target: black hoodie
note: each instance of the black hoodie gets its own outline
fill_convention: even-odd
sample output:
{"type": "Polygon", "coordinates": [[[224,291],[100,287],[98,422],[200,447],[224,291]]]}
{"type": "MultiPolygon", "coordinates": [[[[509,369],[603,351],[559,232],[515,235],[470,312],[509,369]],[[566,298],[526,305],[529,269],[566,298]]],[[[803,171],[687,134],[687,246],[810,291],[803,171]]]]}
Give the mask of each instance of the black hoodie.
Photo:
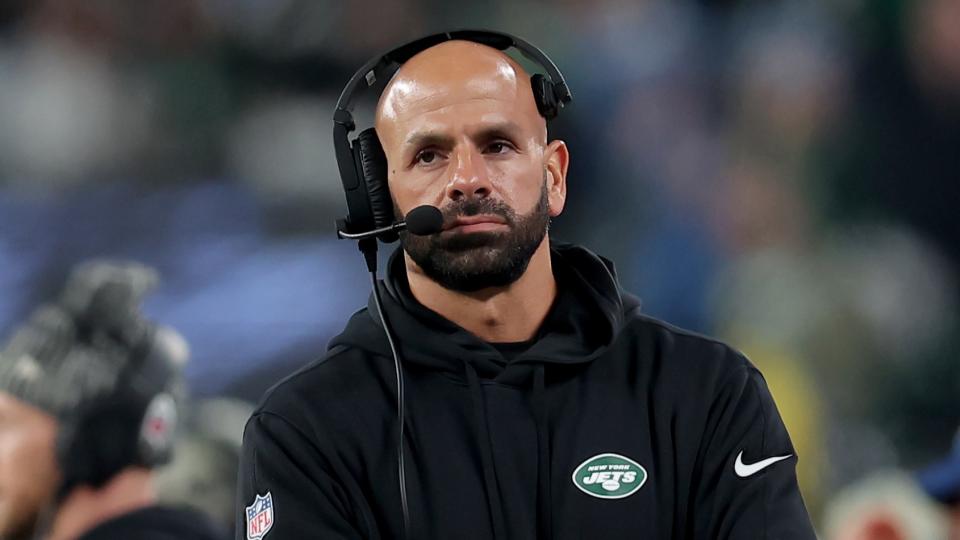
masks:
{"type": "MultiPolygon", "coordinates": [[[[815,539],[795,478],[796,455],[761,374],[740,354],[722,343],[676,329],[639,313],[639,300],[620,289],[610,263],[580,247],[554,245],[551,256],[559,294],[533,346],[508,361],[496,348],[419,304],[411,295],[399,251],[391,258],[386,281],[379,284],[385,312],[397,339],[405,374],[405,465],[411,539],[794,539],[815,539]]],[[[402,539],[403,523],[398,477],[396,375],[390,350],[371,297],[369,308],[356,312],[324,357],[284,380],[268,392],[245,429],[240,478],[237,539],[402,539]]]]}

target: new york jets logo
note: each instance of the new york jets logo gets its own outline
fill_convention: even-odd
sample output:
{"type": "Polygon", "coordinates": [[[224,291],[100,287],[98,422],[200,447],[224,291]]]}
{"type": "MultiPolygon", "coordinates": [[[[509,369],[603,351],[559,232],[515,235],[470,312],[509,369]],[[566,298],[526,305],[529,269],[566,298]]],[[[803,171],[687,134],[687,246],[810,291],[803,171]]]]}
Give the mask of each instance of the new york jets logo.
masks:
{"type": "Polygon", "coordinates": [[[647,471],[638,463],[622,455],[611,453],[604,453],[589,458],[576,468],[572,477],[573,483],[583,492],[595,497],[606,499],[618,499],[628,497],[641,488],[648,478],[647,471]]]}

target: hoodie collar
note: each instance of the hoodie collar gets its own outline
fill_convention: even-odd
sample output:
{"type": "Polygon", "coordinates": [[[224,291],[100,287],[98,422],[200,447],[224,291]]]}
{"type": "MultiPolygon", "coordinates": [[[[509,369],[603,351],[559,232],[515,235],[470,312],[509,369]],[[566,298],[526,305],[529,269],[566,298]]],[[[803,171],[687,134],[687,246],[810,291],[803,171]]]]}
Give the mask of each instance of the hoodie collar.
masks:
{"type": "MultiPolygon", "coordinates": [[[[551,246],[552,267],[558,284],[558,294],[533,346],[504,368],[502,357],[493,346],[419,303],[411,293],[404,263],[402,248],[397,248],[390,258],[385,279],[379,283],[384,309],[398,340],[405,363],[462,376],[463,372],[462,361],[467,360],[475,367],[480,377],[510,383],[514,377],[506,375],[516,366],[541,363],[556,364],[578,364],[590,362],[605,350],[615,339],[623,322],[625,308],[637,307],[638,301],[620,290],[612,263],[581,247],[553,242],[551,246]]],[[[377,311],[371,294],[367,312],[358,314],[344,332],[330,346],[345,345],[389,353],[378,318],[369,316],[377,311]],[[360,318],[365,318],[367,324],[361,324],[360,318]],[[370,320],[377,326],[370,329],[370,320]]]]}

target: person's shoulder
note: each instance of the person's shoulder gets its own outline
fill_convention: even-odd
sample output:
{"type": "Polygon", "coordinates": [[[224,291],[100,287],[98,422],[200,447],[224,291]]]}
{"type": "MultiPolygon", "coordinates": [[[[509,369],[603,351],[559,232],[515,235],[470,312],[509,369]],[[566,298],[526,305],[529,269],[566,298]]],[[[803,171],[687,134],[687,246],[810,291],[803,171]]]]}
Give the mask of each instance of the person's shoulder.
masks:
{"type": "Polygon", "coordinates": [[[368,387],[375,378],[371,373],[377,368],[373,365],[374,360],[370,354],[358,347],[342,345],[337,345],[328,350],[324,355],[308,363],[276,383],[266,391],[256,407],[253,416],[264,414],[273,414],[295,423],[305,415],[312,416],[314,412],[330,404],[356,399],[362,399],[368,387]]]}
{"type": "Polygon", "coordinates": [[[659,364],[661,368],[677,372],[702,382],[706,379],[716,385],[722,385],[724,381],[732,377],[746,379],[758,372],[748,358],[740,351],[719,339],[679,327],[635,310],[627,315],[623,331],[636,347],[643,351],[643,359],[659,364]]]}
{"type": "Polygon", "coordinates": [[[627,315],[625,323],[625,329],[638,337],[654,341],[663,346],[668,346],[670,351],[681,352],[692,350],[710,352],[724,356],[739,357],[741,362],[745,360],[740,352],[728,344],[717,338],[698,332],[683,328],[662,320],[640,312],[635,311],[627,315]]]}

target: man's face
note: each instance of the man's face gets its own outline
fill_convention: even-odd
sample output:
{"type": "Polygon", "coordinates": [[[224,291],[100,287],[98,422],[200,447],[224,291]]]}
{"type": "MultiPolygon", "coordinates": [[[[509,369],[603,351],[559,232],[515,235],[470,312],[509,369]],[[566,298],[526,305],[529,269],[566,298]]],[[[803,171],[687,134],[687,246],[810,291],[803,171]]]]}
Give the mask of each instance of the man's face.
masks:
{"type": "Polygon", "coordinates": [[[428,50],[407,62],[385,91],[377,113],[377,131],[388,159],[390,191],[399,217],[420,205],[438,206],[444,215],[444,231],[430,236],[401,235],[405,251],[427,276],[448,289],[466,292],[509,285],[523,274],[532,255],[543,243],[550,217],[559,215],[565,199],[566,147],[559,140],[547,145],[545,122],[537,111],[529,85],[529,77],[498,51],[470,43],[451,42],[428,50]]]}
{"type": "Polygon", "coordinates": [[[0,391],[0,538],[18,538],[29,537],[42,508],[52,500],[59,478],[55,452],[57,422],[52,416],[5,393],[0,391]]]}

